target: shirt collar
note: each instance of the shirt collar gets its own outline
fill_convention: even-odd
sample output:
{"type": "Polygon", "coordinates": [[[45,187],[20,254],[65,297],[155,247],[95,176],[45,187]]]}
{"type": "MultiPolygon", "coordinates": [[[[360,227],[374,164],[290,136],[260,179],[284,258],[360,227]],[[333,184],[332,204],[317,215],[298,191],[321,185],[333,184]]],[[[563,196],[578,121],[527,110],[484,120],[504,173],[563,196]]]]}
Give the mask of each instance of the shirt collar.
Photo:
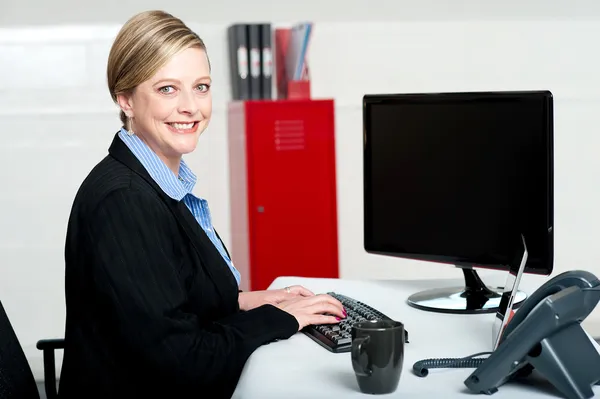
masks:
{"type": "Polygon", "coordinates": [[[156,153],[149,148],[146,143],[134,134],[130,136],[124,128],[121,128],[119,135],[120,139],[124,142],[144,167],[152,178],[167,195],[180,202],[187,194],[191,194],[197,179],[195,175],[183,159],[181,160],[178,177],[174,174],[156,154],[156,153]]]}

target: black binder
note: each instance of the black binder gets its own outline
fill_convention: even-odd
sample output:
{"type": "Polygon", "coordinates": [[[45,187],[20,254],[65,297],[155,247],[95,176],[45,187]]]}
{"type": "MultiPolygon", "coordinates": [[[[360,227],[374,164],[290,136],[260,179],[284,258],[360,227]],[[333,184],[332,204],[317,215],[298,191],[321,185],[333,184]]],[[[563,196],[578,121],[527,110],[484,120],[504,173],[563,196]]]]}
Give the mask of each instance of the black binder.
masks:
{"type": "Polygon", "coordinates": [[[249,75],[250,99],[261,99],[261,89],[260,85],[261,81],[261,61],[260,28],[260,24],[250,24],[246,26],[248,30],[249,56],[249,69],[250,73],[249,75]]]}
{"type": "Polygon", "coordinates": [[[272,83],[273,67],[272,44],[272,33],[271,24],[267,23],[260,24],[260,36],[261,58],[260,84],[261,88],[261,98],[271,100],[272,98],[272,83]]]}
{"type": "Polygon", "coordinates": [[[246,100],[250,98],[249,55],[249,42],[247,24],[233,24],[228,29],[228,40],[230,64],[230,70],[232,93],[233,100],[246,100]]]}

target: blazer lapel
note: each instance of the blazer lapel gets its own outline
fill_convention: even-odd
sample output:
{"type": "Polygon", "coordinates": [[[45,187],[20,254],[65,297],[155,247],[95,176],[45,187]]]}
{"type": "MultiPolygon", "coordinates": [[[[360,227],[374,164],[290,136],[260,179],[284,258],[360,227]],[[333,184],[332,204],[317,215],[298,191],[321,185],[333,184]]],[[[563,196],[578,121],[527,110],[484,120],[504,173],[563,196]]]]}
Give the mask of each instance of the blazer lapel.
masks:
{"type": "Polygon", "coordinates": [[[221,243],[226,253],[229,258],[230,260],[231,258],[231,256],[225,244],[222,240],[216,229],[216,227],[214,230],[216,235],[218,239],[221,243]]]}
{"type": "Polygon", "coordinates": [[[152,178],[140,162],[119,137],[117,132],[109,149],[109,154],[129,168],[148,182],[168,206],[190,240],[197,254],[202,261],[203,268],[215,284],[222,299],[231,298],[232,292],[237,295],[237,282],[234,277],[225,261],[196,220],[183,201],[177,201],[167,195],[152,178]]]}
{"type": "Polygon", "coordinates": [[[217,285],[221,288],[227,286],[231,286],[235,288],[235,292],[237,292],[237,283],[227,264],[217,249],[203,230],[187,207],[183,202],[178,202],[173,200],[171,204],[174,214],[178,221],[192,241],[197,253],[205,260],[206,268],[217,285]],[[209,267],[213,265],[218,265],[218,267],[209,267]],[[204,254],[209,255],[207,260],[207,256],[201,256],[204,254]]]}

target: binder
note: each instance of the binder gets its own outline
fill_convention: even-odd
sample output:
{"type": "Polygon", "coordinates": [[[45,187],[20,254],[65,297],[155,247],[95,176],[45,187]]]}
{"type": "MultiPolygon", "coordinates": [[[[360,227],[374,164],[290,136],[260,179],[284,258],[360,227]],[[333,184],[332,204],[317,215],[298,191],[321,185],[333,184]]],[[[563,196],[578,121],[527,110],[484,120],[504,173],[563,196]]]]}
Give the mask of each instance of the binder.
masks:
{"type": "Polygon", "coordinates": [[[304,66],[306,62],[306,56],[312,31],[312,23],[301,23],[293,26],[291,29],[288,45],[286,59],[286,67],[287,79],[291,81],[301,80],[305,70],[304,66]]]}
{"type": "Polygon", "coordinates": [[[307,54],[313,27],[313,23],[302,23],[289,28],[275,28],[274,32],[275,58],[277,99],[311,99],[310,80],[310,72],[307,60],[307,54]]]}
{"type": "Polygon", "coordinates": [[[248,30],[249,56],[249,64],[250,68],[249,83],[249,99],[261,99],[261,54],[260,33],[261,29],[259,24],[250,24],[246,26],[248,30]]]}
{"type": "Polygon", "coordinates": [[[228,29],[228,41],[230,64],[230,70],[232,93],[233,100],[245,100],[250,99],[250,86],[249,67],[248,63],[249,55],[248,49],[249,45],[248,33],[246,24],[233,24],[228,29]]]}
{"type": "Polygon", "coordinates": [[[291,34],[291,28],[276,28],[274,36],[275,50],[275,68],[276,72],[275,75],[276,83],[277,99],[287,99],[288,83],[288,79],[286,69],[286,65],[287,51],[291,34]]]}
{"type": "Polygon", "coordinates": [[[273,99],[272,92],[273,58],[272,53],[272,33],[271,24],[265,23],[260,24],[260,36],[261,58],[260,84],[261,88],[261,98],[269,100],[273,99]]]}

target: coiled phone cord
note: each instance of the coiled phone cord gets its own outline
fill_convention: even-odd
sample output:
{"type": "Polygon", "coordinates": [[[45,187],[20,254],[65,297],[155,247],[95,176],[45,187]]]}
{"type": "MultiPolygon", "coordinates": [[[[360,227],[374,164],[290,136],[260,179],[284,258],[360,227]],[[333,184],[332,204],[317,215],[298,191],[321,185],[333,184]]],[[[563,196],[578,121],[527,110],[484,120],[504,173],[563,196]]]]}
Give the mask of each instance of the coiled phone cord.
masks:
{"type": "Polygon", "coordinates": [[[488,358],[476,359],[474,358],[484,355],[489,355],[493,352],[483,352],[475,354],[462,358],[438,358],[426,359],[418,361],[413,365],[413,372],[420,377],[427,377],[430,368],[477,368],[488,358]]]}

